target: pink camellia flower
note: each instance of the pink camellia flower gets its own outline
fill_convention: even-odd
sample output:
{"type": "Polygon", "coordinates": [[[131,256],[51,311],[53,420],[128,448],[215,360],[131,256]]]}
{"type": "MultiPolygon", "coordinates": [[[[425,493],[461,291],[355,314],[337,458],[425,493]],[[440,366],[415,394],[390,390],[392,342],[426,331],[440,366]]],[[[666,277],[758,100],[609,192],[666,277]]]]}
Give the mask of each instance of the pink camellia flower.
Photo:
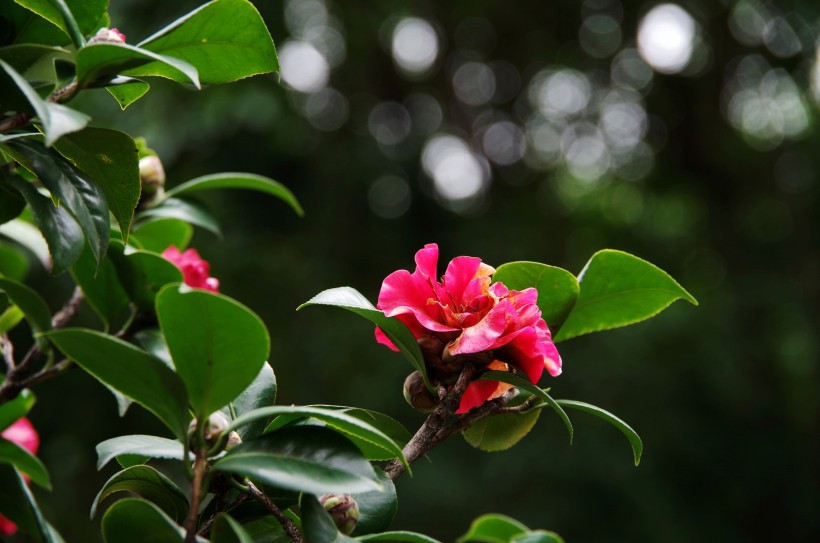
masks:
{"type": "MultiPolygon", "coordinates": [[[[533,383],[538,382],[545,368],[553,377],[561,373],[561,359],[537,304],[537,291],[533,288],[517,291],[511,290],[499,282],[491,283],[491,277],[495,270],[475,257],[462,256],[451,260],[441,281],[437,279],[438,246],[429,244],[415,254],[416,270],[412,273],[404,269],[393,272],[384,281],[379,295],[377,307],[390,317],[396,317],[408,327],[419,342],[432,375],[460,372],[460,366],[466,358],[458,355],[475,355],[468,358],[485,362],[488,369],[506,371],[512,368],[519,370],[533,383]]],[[[463,414],[489,400],[499,396],[511,388],[508,384],[491,381],[474,381],[468,385],[456,413],[463,414]]],[[[377,341],[397,350],[381,330],[376,329],[377,341]]]]}
{"type": "MultiPolygon", "coordinates": [[[[15,422],[0,433],[3,438],[16,444],[24,448],[33,455],[36,455],[39,448],[39,437],[36,431],[28,419],[24,418],[20,418],[15,422]]],[[[13,535],[17,530],[16,524],[0,514],[0,534],[8,536],[13,535]]]]}
{"type": "Polygon", "coordinates": [[[162,254],[163,257],[173,263],[182,271],[184,283],[194,288],[198,288],[214,292],[219,292],[219,281],[209,275],[209,263],[201,258],[196,249],[191,249],[181,252],[174,246],[169,246],[162,254]]]}
{"type": "Polygon", "coordinates": [[[89,39],[88,45],[91,45],[99,43],[126,43],[126,36],[116,28],[106,28],[104,27],[99,29],[97,33],[89,39]]]}

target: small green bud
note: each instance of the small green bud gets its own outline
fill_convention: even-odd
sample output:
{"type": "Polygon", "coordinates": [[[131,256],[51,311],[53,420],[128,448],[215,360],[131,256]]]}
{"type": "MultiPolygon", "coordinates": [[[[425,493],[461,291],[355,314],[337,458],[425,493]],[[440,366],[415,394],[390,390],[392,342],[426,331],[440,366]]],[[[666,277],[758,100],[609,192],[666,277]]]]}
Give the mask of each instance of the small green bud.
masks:
{"type": "Polygon", "coordinates": [[[143,157],[139,161],[139,173],[142,189],[140,198],[142,206],[150,205],[160,199],[164,194],[164,189],[166,176],[163,165],[158,156],[153,155],[143,157]]]}
{"type": "Polygon", "coordinates": [[[407,403],[417,410],[424,413],[428,413],[433,411],[439,403],[438,397],[431,393],[427,388],[421,376],[418,371],[414,371],[405,379],[403,390],[404,396],[407,403]]]}
{"type": "MultiPolygon", "coordinates": [[[[209,417],[203,428],[203,436],[206,446],[210,448],[217,442],[229,425],[228,419],[220,412],[214,412],[209,417]]],[[[193,419],[189,425],[188,434],[190,443],[192,447],[196,445],[196,438],[195,433],[198,423],[197,419],[193,419]]],[[[230,433],[229,438],[230,441],[230,433]]]]}
{"type": "Polygon", "coordinates": [[[349,494],[325,494],[320,499],[321,504],[330,515],[338,529],[343,534],[348,535],[353,532],[360,517],[360,511],[357,501],[349,494]]]}

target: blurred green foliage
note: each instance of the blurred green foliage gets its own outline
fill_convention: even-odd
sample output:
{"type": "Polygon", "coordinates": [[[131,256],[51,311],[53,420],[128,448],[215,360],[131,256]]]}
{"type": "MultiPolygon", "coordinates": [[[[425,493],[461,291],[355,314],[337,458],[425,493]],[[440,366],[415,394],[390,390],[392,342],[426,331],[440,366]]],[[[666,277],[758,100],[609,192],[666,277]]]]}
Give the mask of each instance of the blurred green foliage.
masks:
{"type": "MultiPolygon", "coordinates": [[[[596,419],[576,416],[576,443],[570,447],[559,419],[546,416],[526,441],[509,451],[485,454],[455,437],[396,485],[401,499],[394,529],[407,528],[451,541],[480,513],[496,511],[561,534],[568,541],[816,541],[820,534],[820,382],[818,338],[820,271],[816,40],[820,23],[820,6],[813,1],[707,0],[677,2],[693,20],[673,14],[648,50],[689,55],[681,68],[649,53],[659,72],[642,60],[636,36],[655,3],[611,0],[332,3],[319,0],[256,2],[276,42],[283,68],[282,79],[258,77],[193,93],[157,81],[154,92],[122,113],[115,101],[93,112],[97,124],[144,136],[165,162],[170,186],[213,171],[249,171],[276,178],[293,190],[307,213],[301,220],[275,199],[248,192],[213,193],[203,198],[222,220],[224,238],[198,232],[193,240],[225,291],[261,315],[272,333],[271,361],[280,385],[279,403],[355,405],[388,413],[414,428],[422,421],[402,400],[401,385],[409,368],[399,356],[375,344],[370,325],[343,312],[294,310],[322,289],[350,284],[374,301],[384,276],[398,268],[412,268],[412,254],[426,242],[439,242],[445,260],[460,254],[479,256],[491,265],[516,260],[540,261],[578,271],[591,253],[608,246],[637,254],[669,272],[701,302],[698,309],[676,304],[660,318],[636,326],[560,343],[565,373],[544,383],[555,397],[589,400],[627,420],[645,439],[645,459],[636,469],[619,433],[596,419]],[[435,61],[426,66],[431,31],[437,38],[435,61]],[[400,27],[418,32],[395,45],[400,27]]],[[[39,492],[38,499],[68,541],[91,541],[87,509],[111,471],[95,472],[93,446],[104,439],[157,424],[135,409],[119,420],[109,393],[80,372],[42,386],[32,418],[42,434],[42,458],[47,466],[60,459],[51,494],[39,492]],[[75,402],[50,396],[70,389],[75,402]]],[[[112,21],[135,44],[160,22],[173,20],[199,3],[131,0],[111,3],[112,21]]],[[[60,305],[61,283],[43,278],[43,289],[60,305]]]]}

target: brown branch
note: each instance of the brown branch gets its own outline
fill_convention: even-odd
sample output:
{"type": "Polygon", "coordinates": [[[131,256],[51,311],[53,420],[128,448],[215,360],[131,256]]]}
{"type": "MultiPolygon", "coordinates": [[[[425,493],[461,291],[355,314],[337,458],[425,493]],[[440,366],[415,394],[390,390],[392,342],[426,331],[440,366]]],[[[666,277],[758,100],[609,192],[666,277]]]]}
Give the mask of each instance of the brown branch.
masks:
{"type": "Polygon", "coordinates": [[[295,543],[302,543],[302,536],[294,522],[281,511],[261,490],[248,480],[247,485],[249,489],[249,494],[263,505],[277,520],[282,526],[288,536],[295,543]]]}
{"type": "MultiPolygon", "coordinates": [[[[29,350],[21,362],[13,368],[8,371],[5,381],[0,386],[0,404],[16,398],[19,392],[31,384],[30,380],[35,365],[43,353],[36,343],[29,350]]],[[[59,329],[65,327],[78,312],[84,298],[81,289],[77,287],[68,302],[53,316],[51,324],[52,329],[59,329]]],[[[48,373],[47,368],[36,375],[38,383],[44,380],[44,372],[51,377],[63,370],[48,373]]]]}
{"type": "MultiPolygon", "coordinates": [[[[436,444],[435,437],[445,426],[457,409],[463,394],[469,384],[473,379],[478,370],[472,362],[466,361],[454,387],[446,393],[438,406],[427,418],[420,428],[403,449],[403,453],[409,465],[425,454],[436,444]]],[[[391,480],[395,480],[405,470],[404,466],[398,459],[394,459],[386,466],[384,472],[391,480]]],[[[440,387],[439,392],[440,398],[442,394],[440,387]]]]}
{"type": "Polygon", "coordinates": [[[196,543],[197,530],[198,526],[198,513],[201,497],[202,489],[202,485],[206,464],[206,449],[203,447],[196,449],[195,455],[194,474],[192,485],[192,492],[190,506],[185,523],[186,532],[185,543],[196,543]]]}
{"type": "Polygon", "coordinates": [[[478,420],[487,416],[504,412],[508,409],[517,409],[504,407],[517,393],[515,389],[511,389],[499,397],[488,401],[459,418],[457,421],[441,430],[434,436],[432,446],[436,445],[450,436],[468,428],[478,420]]]}
{"type": "MultiPolygon", "coordinates": [[[[26,125],[34,118],[33,114],[23,112],[8,117],[0,122],[0,134],[26,125]]],[[[59,103],[67,101],[72,98],[78,89],[77,81],[55,91],[46,100],[54,103],[59,103]]]]}

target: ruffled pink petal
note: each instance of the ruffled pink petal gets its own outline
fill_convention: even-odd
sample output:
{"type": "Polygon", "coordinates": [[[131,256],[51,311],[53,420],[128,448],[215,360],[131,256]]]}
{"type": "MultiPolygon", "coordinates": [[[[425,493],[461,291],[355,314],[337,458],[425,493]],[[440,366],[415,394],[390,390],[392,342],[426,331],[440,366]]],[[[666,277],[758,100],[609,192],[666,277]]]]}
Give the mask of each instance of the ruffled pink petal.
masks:
{"type": "Polygon", "coordinates": [[[498,303],[487,313],[483,319],[473,326],[464,329],[462,333],[449,347],[451,355],[475,353],[492,349],[505,331],[511,319],[516,319],[513,308],[509,302],[503,300],[498,303]]]}
{"type": "Polygon", "coordinates": [[[442,281],[443,285],[449,296],[452,303],[458,305],[463,302],[465,290],[471,282],[475,279],[481,263],[481,259],[474,257],[463,256],[454,258],[449,264],[442,281]]]}
{"type": "Polygon", "coordinates": [[[416,272],[432,282],[437,282],[437,261],[439,252],[437,244],[427,244],[415,254],[416,272]]]}
{"type": "Polygon", "coordinates": [[[3,438],[16,444],[25,449],[33,455],[36,455],[39,448],[40,441],[37,433],[30,421],[26,418],[21,418],[3,430],[0,434],[3,438]]]}
{"type": "Polygon", "coordinates": [[[390,274],[383,282],[380,292],[377,307],[390,317],[412,313],[420,324],[431,331],[446,332],[457,330],[456,328],[443,324],[435,301],[435,294],[427,280],[419,274],[411,274],[406,270],[399,270],[390,274]]]}
{"type": "Polygon", "coordinates": [[[396,347],[394,343],[389,339],[379,327],[375,327],[375,336],[377,343],[384,345],[394,351],[399,351],[398,347],[396,347]]]}
{"type": "Polygon", "coordinates": [[[472,381],[467,387],[462,397],[456,414],[463,414],[468,412],[472,409],[479,406],[492,397],[495,392],[498,388],[499,382],[486,380],[472,381]]]}

